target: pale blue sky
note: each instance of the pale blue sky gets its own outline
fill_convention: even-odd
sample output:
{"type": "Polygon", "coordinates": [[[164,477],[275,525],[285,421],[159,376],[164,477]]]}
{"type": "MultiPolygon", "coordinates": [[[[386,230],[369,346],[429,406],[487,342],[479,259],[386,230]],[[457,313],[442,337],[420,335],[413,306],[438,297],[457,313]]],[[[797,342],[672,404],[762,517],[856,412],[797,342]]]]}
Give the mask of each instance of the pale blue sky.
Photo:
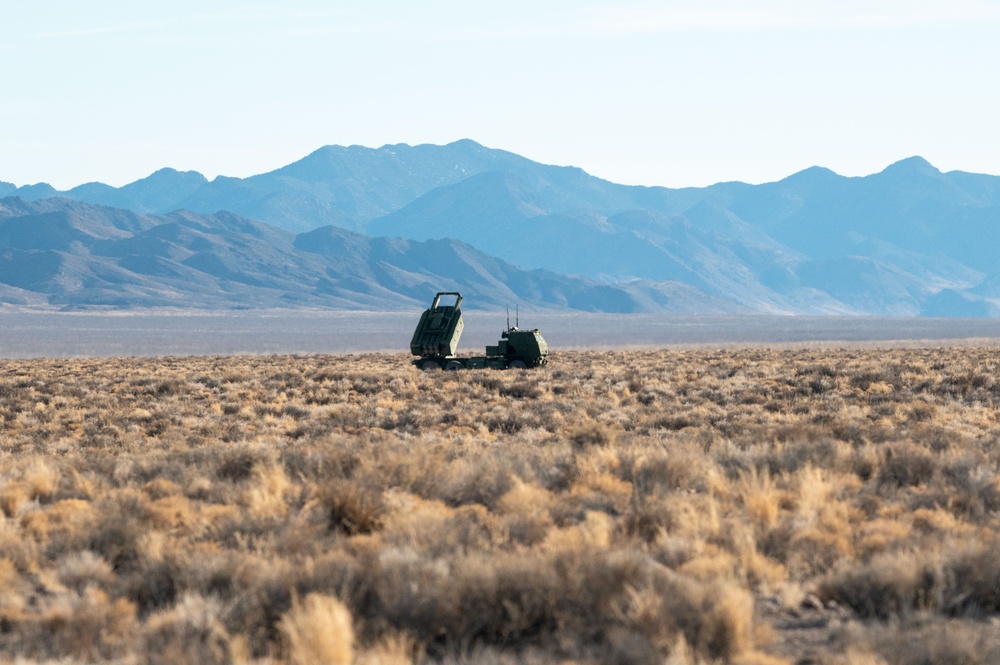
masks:
{"type": "Polygon", "coordinates": [[[465,137],[549,164],[573,165],[615,182],[678,187],[735,179],[755,183],[778,179],[812,165],[824,165],[844,175],[865,175],[918,153],[940,168],[1000,174],[1000,2],[971,0],[763,1],[483,2],[192,1],[35,0],[3,3],[0,13],[0,180],[22,185],[45,181],[63,189],[93,180],[122,186],[164,166],[216,175],[247,176],[281,167],[326,144],[445,143],[465,137]]]}

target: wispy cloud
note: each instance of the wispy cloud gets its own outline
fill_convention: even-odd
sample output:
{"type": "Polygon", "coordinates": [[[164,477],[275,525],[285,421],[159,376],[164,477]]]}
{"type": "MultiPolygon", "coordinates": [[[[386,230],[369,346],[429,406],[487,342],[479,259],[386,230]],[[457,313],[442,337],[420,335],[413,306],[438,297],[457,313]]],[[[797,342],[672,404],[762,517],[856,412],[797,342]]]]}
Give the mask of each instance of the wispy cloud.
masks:
{"type": "Polygon", "coordinates": [[[335,20],[296,24],[295,29],[306,34],[363,34],[377,36],[394,35],[409,41],[448,41],[465,42],[526,38],[649,35],[683,33],[730,33],[779,32],[815,29],[870,29],[967,25],[1000,21],[1000,2],[977,0],[953,0],[949,3],[927,0],[840,0],[836,2],[804,2],[800,0],[629,0],[623,2],[596,1],[585,4],[568,2],[557,5],[529,5],[521,0],[512,0],[514,6],[492,12],[488,22],[483,21],[484,12],[399,12],[388,17],[357,8],[335,20]]]}
{"type": "Polygon", "coordinates": [[[644,2],[613,6],[592,5],[583,10],[576,24],[577,29],[610,34],[646,34],[697,31],[778,31],[808,28],[885,28],[946,25],[1000,20],[1000,4],[969,0],[955,0],[949,3],[887,0],[872,2],[808,3],[778,0],[767,2],[725,2],[656,4],[644,2]]]}
{"type": "Polygon", "coordinates": [[[178,17],[146,21],[140,21],[59,31],[36,33],[30,37],[41,39],[51,39],[81,37],[100,35],[142,32],[177,25],[182,22],[178,17]]]}
{"type": "Polygon", "coordinates": [[[628,0],[616,3],[601,1],[585,4],[529,5],[526,1],[512,0],[514,7],[490,12],[428,10],[401,4],[393,13],[363,5],[341,5],[275,9],[268,5],[252,5],[200,13],[36,33],[32,37],[43,39],[81,38],[130,33],[163,33],[181,36],[210,26],[216,36],[229,35],[245,38],[294,39],[336,35],[382,37],[395,37],[408,41],[476,41],[484,39],[670,34],[674,33],[769,32],[816,29],[869,29],[959,25],[1000,21],[1000,2],[981,0],[952,0],[948,3],[928,0],[841,0],[837,2],[804,2],[800,0],[628,0]]]}
{"type": "MultiPolygon", "coordinates": [[[[57,39],[80,38],[137,33],[169,32],[184,33],[210,26],[218,34],[240,34],[251,35],[264,32],[278,35],[289,30],[290,26],[296,26],[308,31],[320,26],[338,23],[336,19],[344,16],[345,10],[331,9],[299,10],[254,6],[241,7],[193,14],[165,16],[157,18],[34,33],[27,36],[37,39],[57,39]]],[[[359,29],[364,26],[354,26],[359,29]]]]}

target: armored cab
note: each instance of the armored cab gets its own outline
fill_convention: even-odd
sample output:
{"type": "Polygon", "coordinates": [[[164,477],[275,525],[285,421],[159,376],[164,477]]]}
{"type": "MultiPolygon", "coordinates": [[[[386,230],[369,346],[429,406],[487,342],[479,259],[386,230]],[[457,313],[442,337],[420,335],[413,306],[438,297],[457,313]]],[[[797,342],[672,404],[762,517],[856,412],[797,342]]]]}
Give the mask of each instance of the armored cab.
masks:
{"type": "Polygon", "coordinates": [[[507,329],[501,333],[501,338],[496,346],[486,345],[486,359],[501,358],[506,361],[506,366],[517,368],[524,368],[541,366],[547,364],[547,344],[538,329],[526,330],[521,330],[515,326],[507,329]]]}
{"type": "Polygon", "coordinates": [[[430,308],[424,311],[411,339],[410,347],[412,355],[424,358],[445,358],[454,356],[464,327],[460,306],[462,301],[462,294],[455,292],[438,292],[435,297],[430,308]],[[453,305],[440,305],[442,296],[455,296],[453,305]]]}

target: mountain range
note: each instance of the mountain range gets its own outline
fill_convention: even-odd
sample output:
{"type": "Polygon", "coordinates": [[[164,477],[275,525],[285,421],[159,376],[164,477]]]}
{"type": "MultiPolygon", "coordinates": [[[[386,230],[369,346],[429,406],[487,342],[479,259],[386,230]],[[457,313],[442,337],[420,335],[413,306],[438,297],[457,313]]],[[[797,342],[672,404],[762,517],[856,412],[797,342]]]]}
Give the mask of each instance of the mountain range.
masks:
{"type": "Polygon", "coordinates": [[[570,167],[549,166],[465,140],[442,146],[325,147],[286,167],[245,179],[221,177],[209,181],[198,173],[164,169],[119,189],[95,182],[60,192],[44,184],[20,187],[0,182],[0,242],[0,301],[68,306],[323,307],[400,308],[424,303],[434,291],[456,289],[475,296],[466,300],[487,308],[520,301],[548,307],[605,311],[966,316],[1000,316],[1000,177],[960,172],[943,173],[919,157],[902,160],[871,176],[851,178],[816,166],[768,184],[721,183],[707,187],[676,189],[615,184],[570,167]]]}
{"type": "MultiPolygon", "coordinates": [[[[209,215],[182,211],[161,215],[144,214],[59,198],[30,202],[10,196],[0,200],[0,302],[26,306],[55,306],[67,309],[161,307],[192,308],[282,308],[315,307],[389,310],[425,305],[436,290],[462,290],[473,307],[498,309],[509,303],[527,302],[559,309],[626,312],[665,308],[683,312],[693,308],[705,294],[680,283],[610,285],[544,270],[523,270],[456,240],[411,241],[402,239],[374,238],[329,225],[300,235],[224,211],[209,215]]],[[[704,305],[708,311],[735,312],[733,303],[717,299],[704,305]]]]}

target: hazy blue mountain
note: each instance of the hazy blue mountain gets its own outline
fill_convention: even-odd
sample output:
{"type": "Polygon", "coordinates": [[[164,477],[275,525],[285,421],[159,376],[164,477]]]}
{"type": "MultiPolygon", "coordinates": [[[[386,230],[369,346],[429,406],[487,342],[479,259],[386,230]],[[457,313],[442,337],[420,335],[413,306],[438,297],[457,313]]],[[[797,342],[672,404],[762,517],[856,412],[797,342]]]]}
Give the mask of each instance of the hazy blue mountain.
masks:
{"type": "Polygon", "coordinates": [[[462,140],[446,145],[388,145],[375,149],[358,146],[325,146],[294,163],[270,172],[242,179],[221,176],[209,182],[195,172],[181,174],[168,168],[121,188],[97,189],[88,184],[60,193],[43,184],[15,189],[11,194],[29,200],[58,195],[83,201],[147,212],[166,213],[180,208],[207,213],[227,210],[289,230],[303,231],[330,224],[361,231],[368,222],[402,207],[434,188],[455,183],[482,173],[502,172],[516,175],[543,196],[549,209],[554,212],[591,208],[607,211],[642,208],[666,211],[683,209],[697,202],[699,189],[675,190],[615,184],[590,175],[578,168],[544,165],[506,151],[487,148],[470,140],[462,140]]]}
{"type": "Polygon", "coordinates": [[[58,196],[61,194],[47,183],[38,183],[33,185],[26,185],[15,189],[5,195],[12,195],[29,201],[33,201],[58,196]]]}
{"type": "Polygon", "coordinates": [[[820,290],[859,311],[868,312],[879,312],[885,315],[896,316],[912,315],[920,311],[924,301],[933,294],[919,278],[894,265],[866,257],[850,256],[808,261],[798,266],[796,272],[802,285],[820,290]]]}
{"type": "Polygon", "coordinates": [[[609,285],[541,270],[523,270],[454,239],[418,241],[384,238],[370,238],[335,227],[326,227],[297,236],[295,246],[304,251],[316,253],[336,262],[344,273],[360,283],[376,283],[419,301],[437,283],[437,290],[455,290],[472,296],[472,303],[497,304],[516,302],[548,303],[561,308],[588,311],[623,312],[648,311],[726,313],[745,312],[746,308],[719,298],[714,298],[691,286],[676,282],[635,281],[625,284],[609,285]],[[415,281],[415,276],[425,276],[429,279],[415,281]]]}
{"type": "MultiPolygon", "coordinates": [[[[194,171],[181,172],[168,168],[163,168],[147,177],[116,189],[100,183],[89,183],[72,189],[63,194],[68,198],[145,213],[169,212],[185,207],[180,204],[208,182],[204,176],[194,171]]],[[[224,207],[209,212],[216,212],[224,207]]]]}
{"type": "Polygon", "coordinates": [[[227,212],[207,215],[183,211],[162,215],[142,214],[58,198],[32,202],[10,197],[0,200],[0,302],[80,308],[98,306],[121,308],[168,306],[204,308],[320,306],[324,307],[390,309],[423,306],[437,290],[462,290],[472,308],[501,307],[509,303],[529,302],[537,306],[595,311],[694,311],[741,312],[739,305],[709,296],[685,284],[637,282],[616,286],[540,270],[525,271],[454,239],[426,242],[368,237],[333,226],[297,235],[227,212]]]}
{"type": "Polygon", "coordinates": [[[1000,272],[996,272],[990,277],[980,282],[974,287],[966,290],[966,292],[972,294],[987,298],[1000,299],[1000,272]]]}
{"type": "Polygon", "coordinates": [[[514,176],[500,173],[487,173],[432,191],[402,209],[368,225],[372,234],[420,239],[456,238],[525,268],[545,268],[564,273],[583,275],[614,283],[636,279],[679,282],[756,311],[788,313],[849,313],[854,309],[813,289],[801,289],[793,268],[805,258],[729,213],[709,203],[696,203],[687,216],[637,209],[608,216],[589,210],[550,215],[542,195],[514,176]]]}
{"type": "Polygon", "coordinates": [[[732,188],[724,203],[727,208],[784,244],[815,258],[828,258],[864,252],[863,241],[876,240],[906,250],[957,261],[973,269],[991,271],[997,268],[995,242],[1000,239],[1000,177],[956,172],[943,174],[918,156],[895,163],[879,173],[859,178],[842,177],[824,169],[809,169],[778,182],[752,187],[732,188]]]}
{"type": "MultiPolygon", "coordinates": [[[[613,280],[636,278],[679,281],[760,312],[914,315],[928,311],[922,303],[944,289],[964,293],[999,272],[994,248],[1000,237],[1000,178],[959,173],[942,174],[920,158],[914,157],[867,178],[845,178],[821,167],[808,169],[776,183],[757,186],[727,182],[701,190],[701,200],[674,214],[649,208],[608,213],[591,208],[553,213],[545,194],[511,173],[486,173],[429,192],[408,205],[367,225],[372,233],[420,239],[454,237],[526,268],[544,267],[561,272],[613,280]]],[[[960,301],[945,299],[933,309],[942,313],[953,302],[956,316],[971,310],[960,301]]]]}
{"type": "MultiPolygon", "coordinates": [[[[619,185],[589,175],[580,169],[539,164],[518,155],[464,140],[446,145],[395,145],[378,148],[326,146],[285,167],[252,177],[206,179],[199,174],[164,169],[120,189],[92,182],[59,195],[139,212],[163,214],[182,209],[205,214],[227,211],[296,233],[332,225],[377,236],[395,236],[419,241],[457,239],[519,267],[581,276],[621,289],[623,284],[648,294],[669,283],[669,298],[679,297],[679,284],[716,298],[705,307],[729,306],[764,312],[890,314],[992,312],[1000,301],[1000,266],[995,249],[1000,241],[1000,177],[958,172],[943,173],[919,157],[902,160],[871,176],[848,178],[815,166],[776,182],[757,185],[729,182],[702,188],[675,189],[619,185]]],[[[57,194],[45,183],[17,188],[0,182],[0,192],[35,201],[57,194]]],[[[78,230],[50,227],[65,242],[76,242],[78,230]]]]}
{"type": "Polygon", "coordinates": [[[582,208],[613,210],[641,207],[655,203],[658,210],[662,203],[659,198],[684,198],[683,192],[619,185],[596,178],[577,168],[543,165],[509,152],[486,148],[470,140],[462,140],[446,145],[389,145],[378,148],[327,146],[286,167],[246,179],[219,178],[205,185],[180,203],[182,207],[197,211],[232,210],[283,228],[300,231],[331,224],[354,230],[364,230],[368,222],[401,208],[434,188],[457,183],[480,174],[498,172],[513,174],[542,196],[550,210],[557,212],[582,208]]]}
{"type": "Polygon", "coordinates": [[[1000,306],[997,299],[986,299],[968,292],[962,292],[951,289],[945,289],[925,299],[921,312],[921,316],[942,317],[960,317],[971,318],[1000,316],[1000,306]]]}

